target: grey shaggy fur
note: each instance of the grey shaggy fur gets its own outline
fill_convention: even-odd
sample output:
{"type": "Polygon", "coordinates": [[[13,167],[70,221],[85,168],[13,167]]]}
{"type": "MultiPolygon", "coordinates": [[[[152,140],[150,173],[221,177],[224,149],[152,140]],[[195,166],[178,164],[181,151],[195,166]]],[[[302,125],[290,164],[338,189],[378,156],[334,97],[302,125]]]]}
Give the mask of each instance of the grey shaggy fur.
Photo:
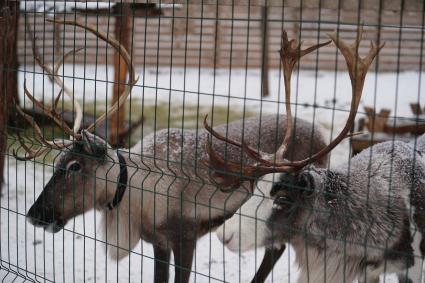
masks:
{"type": "Polygon", "coordinates": [[[425,218],[423,214],[425,206],[425,134],[414,142],[408,143],[398,141],[381,143],[363,151],[351,159],[349,163],[329,169],[307,168],[298,174],[292,184],[288,185],[289,175],[281,175],[281,181],[272,190],[275,200],[275,205],[269,220],[269,232],[259,241],[268,246],[278,238],[283,242],[289,241],[295,249],[297,260],[301,268],[300,282],[351,282],[356,278],[370,282],[379,282],[379,275],[384,272],[394,272],[401,273],[406,269],[413,266],[414,262],[421,263],[420,258],[414,258],[412,243],[413,235],[421,237],[420,244],[422,256],[424,244],[422,237],[425,227],[425,218]]]}

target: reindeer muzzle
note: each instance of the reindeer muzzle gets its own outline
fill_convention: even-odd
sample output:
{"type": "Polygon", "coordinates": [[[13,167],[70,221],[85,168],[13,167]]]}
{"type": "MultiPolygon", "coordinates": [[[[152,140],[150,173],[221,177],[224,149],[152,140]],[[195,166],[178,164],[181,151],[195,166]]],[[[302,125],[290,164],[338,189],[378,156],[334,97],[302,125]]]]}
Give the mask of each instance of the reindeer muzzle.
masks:
{"type": "Polygon", "coordinates": [[[56,233],[60,231],[65,225],[64,221],[60,218],[55,216],[53,211],[49,211],[43,208],[36,204],[34,204],[29,210],[26,216],[28,222],[37,227],[42,227],[48,232],[56,233]]]}

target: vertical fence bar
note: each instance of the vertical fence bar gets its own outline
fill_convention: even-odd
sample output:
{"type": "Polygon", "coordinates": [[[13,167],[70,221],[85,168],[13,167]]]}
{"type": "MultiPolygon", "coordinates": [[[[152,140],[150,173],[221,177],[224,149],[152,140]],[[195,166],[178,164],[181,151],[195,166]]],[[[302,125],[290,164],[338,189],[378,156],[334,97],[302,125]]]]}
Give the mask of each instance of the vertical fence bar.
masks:
{"type": "Polygon", "coordinates": [[[269,96],[269,61],[268,56],[269,50],[268,46],[269,46],[268,20],[268,6],[263,6],[262,9],[262,21],[261,25],[262,35],[262,64],[261,68],[262,88],[262,96],[265,97],[269,96]]]}

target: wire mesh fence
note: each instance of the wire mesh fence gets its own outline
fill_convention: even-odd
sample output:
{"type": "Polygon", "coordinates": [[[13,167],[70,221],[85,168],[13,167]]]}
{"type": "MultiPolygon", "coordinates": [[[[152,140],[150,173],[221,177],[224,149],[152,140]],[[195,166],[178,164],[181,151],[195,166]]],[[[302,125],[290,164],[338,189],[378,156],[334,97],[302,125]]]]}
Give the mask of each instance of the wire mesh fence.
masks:
{"type": "Polygon", "coordinates": [[[423,81],[425,4],[420,0],[341,1],[207,0],[167,1],[0,1],[0,107],[0,169],[3,179],[0,213],[0,277],[5,282],[169,282],[367,282],[423,282],[423,274],[425,187],[423,81]]]}

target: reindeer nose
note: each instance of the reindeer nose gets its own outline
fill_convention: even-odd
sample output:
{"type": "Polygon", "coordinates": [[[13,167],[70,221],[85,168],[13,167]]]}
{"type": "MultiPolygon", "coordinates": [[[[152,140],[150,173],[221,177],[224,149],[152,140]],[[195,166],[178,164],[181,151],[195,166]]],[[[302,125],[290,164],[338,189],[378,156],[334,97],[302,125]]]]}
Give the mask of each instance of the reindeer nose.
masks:
{"type": "Polygon", "coordinates": [[[29,210],[27,213],[26,218],[32,225],[40,227],[40,226],[43,227],[48,225],[44,219],[42,211],[33,205],[29,210]]]}

